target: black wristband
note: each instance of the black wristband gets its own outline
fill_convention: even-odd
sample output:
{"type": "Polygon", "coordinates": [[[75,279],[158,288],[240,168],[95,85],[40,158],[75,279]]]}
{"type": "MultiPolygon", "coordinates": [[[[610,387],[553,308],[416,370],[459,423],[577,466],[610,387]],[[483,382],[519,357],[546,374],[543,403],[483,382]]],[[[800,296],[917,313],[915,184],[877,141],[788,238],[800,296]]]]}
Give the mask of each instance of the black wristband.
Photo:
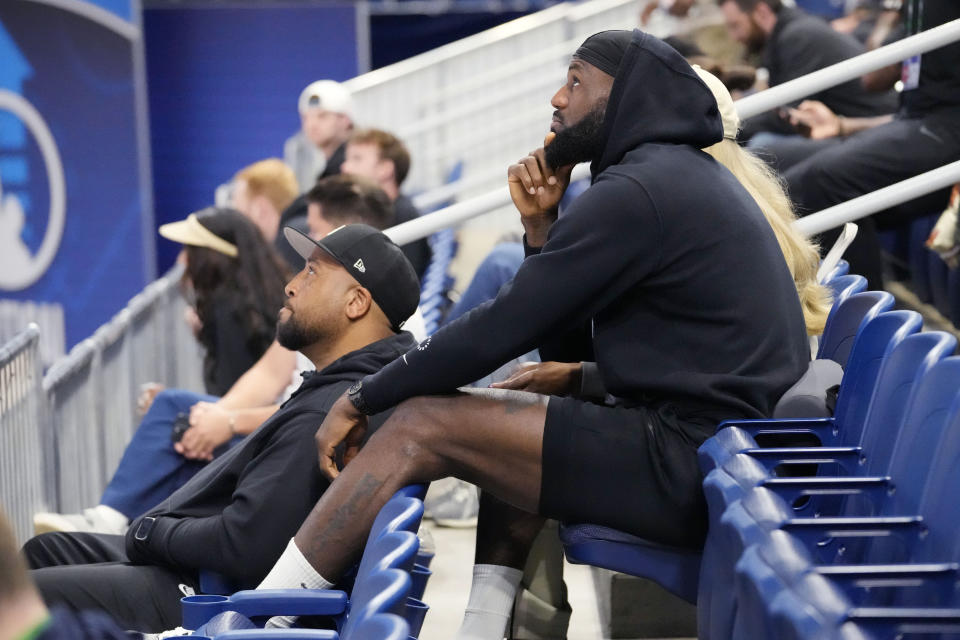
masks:
{"type": "Polygon", "coordinates": [[[362,395],[362,381],[356,381],[347,391],[348,398],[357,410],[364,415],[371,415],[371,412],[365,402],[362,395]]]}

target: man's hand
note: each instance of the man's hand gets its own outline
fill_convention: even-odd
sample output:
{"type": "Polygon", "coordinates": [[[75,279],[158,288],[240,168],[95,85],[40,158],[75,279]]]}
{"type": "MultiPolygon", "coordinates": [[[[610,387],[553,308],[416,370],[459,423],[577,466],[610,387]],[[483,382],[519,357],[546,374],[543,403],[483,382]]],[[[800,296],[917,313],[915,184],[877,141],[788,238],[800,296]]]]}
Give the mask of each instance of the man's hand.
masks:
{"type": "Polygon", "coordinates": [[[165,386],[159,383],[152,382],[141,385],[140,389],[140,393],[137,400],[137,410],[139,415],[142,416],[149,410],[157,394],[164,390],[165,386]]]}
{"type": "Polygon", "coordinates": [[[556,134],[550,131],[544,139],[544,146],[530,153],[508,169],[508,185],[512,199],[521,215],[521,219],[527,234],[527,241],[530,246],[542,246],[546,241],[546,233],[557,217],[557,208],[569,183],[573,165],[562,167],[554,171],[546,163],[544,150],[555,138],[556,134]]]}
{"type": "Polygon", "coordinates": [[[491,388],[508,389],[526,391],[546,395],[569,395],[577,392],[581,382],[581,363],[550,362],[529,362],[520,364],[514,371],[509,378],[501,382],[491,384],[491,388]]]}
{"type": "Polygon", "coordinates": [[[344,466],[350,462],[359,451],[368,427],[367,416],[358,411],[345,392],[331,407],[315,436],[320,470],[331,481],[339,475],[336,459],[336,449],[342,443],[346,445],[343,458],[344,466]]]}
{"type": "Polygon", "coordinates": [[[809,128],[809,138],[814,139],[823,139],[837,136],[842,134],[840,118],[823,103],[815,100],[808,100],[800,103],[797,108],[788,110],[790,123],[794,126],[802,125],[809,128]]]}
{"type": "Polygon", "coordinates": [[[184,434],[180,441],[174,444],[175,450],[188,459],[205,460],[212,460],[214,449],[230,440],[234,434],[230,426],[230,412],[214,403],[198,402],[191,408],[189,420],[191,426],[184,434]]]}

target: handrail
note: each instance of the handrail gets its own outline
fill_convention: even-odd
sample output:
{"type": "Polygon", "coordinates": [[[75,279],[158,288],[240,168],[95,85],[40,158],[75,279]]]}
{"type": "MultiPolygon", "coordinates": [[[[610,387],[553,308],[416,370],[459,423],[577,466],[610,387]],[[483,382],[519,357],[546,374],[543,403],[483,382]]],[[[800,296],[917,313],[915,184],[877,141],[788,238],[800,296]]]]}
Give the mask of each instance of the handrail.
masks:
{"type": "Polygon", "coordinates": [[[375,86],[428,68],[440,62],[452,59],[547,24],[565,20],[571,12],[597,13],[621,6],[634,4],[636,0],[593,0],[589,3],[582,5],[563,3],[508,22],[493,28],[359,76],[347,81],[345,85],[351,92],[356,93],[375,86]]]}
{"type": "MultiPolygon", "coordinates": [[[[830,66],[797,79],[741,99],[735,102],[739,116],[744,119],[819,91],[904,59],[960,40],[960,20],[955,20],[916,35],[830,66]]],[[[388,229],[385,234],[401,245],[423,238],[443,228],[457,224],[511,203],[507,187],[501,187],[466,201],[449,206],[388,229]]],[[[574,169],[572,180],[588,177],[589,173],[585,164],[574,169]]],[[[881,210],[875,210],[838,222],[832,226],[881,210]]],[[[851,210],[841,210],[841,214],[849,216],[851,210]]],[[[918,183],[911,183],[908,187],[916,190],[918,183]]],[[[885,190],[884,198],[889,198],[891,192],[885,190]]],[[[943,174],[938,174],[936,179],[945,179],[943,174]]],[[[896,201],[902,202],[909,198],[896,201]]]]}
{"type": "Polygon", "coordinates": [[[736,102],[738,113],[743,120],[858,77],[867,73],[960,40],[960,18],[877,49],[846,60],[766,90],[741,99],[736,102]]]}
{"type": "Polygon", "coordinates": [[[794,223],[799,230],[806,235],[813,235],[849,222],[855,221],[869,215],[938,190],[960,183],[960,160],[872,192],[799,219],[794,223]]]}

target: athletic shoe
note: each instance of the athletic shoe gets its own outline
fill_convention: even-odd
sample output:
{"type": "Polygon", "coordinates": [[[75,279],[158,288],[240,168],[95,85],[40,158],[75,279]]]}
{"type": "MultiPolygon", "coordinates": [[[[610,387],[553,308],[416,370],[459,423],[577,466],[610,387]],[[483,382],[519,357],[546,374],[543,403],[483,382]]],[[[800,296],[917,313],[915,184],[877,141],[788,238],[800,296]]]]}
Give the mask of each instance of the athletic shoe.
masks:
{"type": "Polygon", "coordinates": [[[428,496],[424,503],[425,510],[438,526],[458,528],[476,527],[479,508],[479,496],[476,487],[468,483],[455,479],[451,486],[443,492],[428,496]]]}
{"type": "Polygon", "coordinates": [[[81,514],[63,514],[48,512],[34,514],[34,531],[36,535],[51,532],[76,532],[124,535],[130,523],[125,516],[112,508],[104,505],[99,505],[92,508],[84,509],[81,514]]]}

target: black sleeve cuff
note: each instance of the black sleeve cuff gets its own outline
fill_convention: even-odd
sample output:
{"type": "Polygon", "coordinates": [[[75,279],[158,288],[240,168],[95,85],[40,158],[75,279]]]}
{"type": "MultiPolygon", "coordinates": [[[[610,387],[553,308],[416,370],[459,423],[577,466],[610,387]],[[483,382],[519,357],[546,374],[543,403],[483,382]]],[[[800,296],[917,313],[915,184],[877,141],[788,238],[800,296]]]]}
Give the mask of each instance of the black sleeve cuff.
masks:
{"type": "Polygon", "coordinates": [[[526,234],[524,234],[522,241],[524,252],[525,258],[540,254],[542,247],[531,247],[527,242],[526,234]]]}
{"type": "Polygon", "coordinates": [[[596,362],[581,362],[581,384],[579,397],[585,398],[604,399],[607,392],[597,366],[596,362]]]}

